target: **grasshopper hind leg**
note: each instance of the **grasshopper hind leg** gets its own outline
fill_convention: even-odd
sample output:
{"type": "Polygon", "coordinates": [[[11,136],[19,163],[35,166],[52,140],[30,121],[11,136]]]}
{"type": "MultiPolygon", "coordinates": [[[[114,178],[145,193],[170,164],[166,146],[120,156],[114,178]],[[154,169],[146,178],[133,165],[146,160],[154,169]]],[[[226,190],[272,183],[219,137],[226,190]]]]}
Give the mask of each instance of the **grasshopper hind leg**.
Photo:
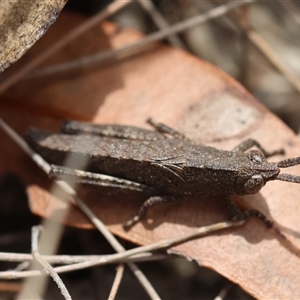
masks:
{"type": "Polygon", "coordinates": [[[154,196],[147,199],[140,208],[137,214],[132,218],[127,221],[123,226],[124,230],[128,231],[132,226],[136,224],[143,218],[144,218],[148,211],[150,207],[156,206],[157,205],[164,204],[177,201],[178,199],[174,197],[168,197],[154,196]]]}
{"type": "Polygon", "coordinates": [[[186,140],[188,139],[185,135],[164,124],[162,123],[155,122],[152,118],[148,118],[150,119],[147,119],[147,123],[151,125],[155,130],[163,134],[168,134],[174,137],[175,138],[186,140]]]}
{"type": "Polygon", "coordinates": [[[98,188],[110,188],[115,190],[122,191],[125,193],[130,193],[135,192],[149,195],[154,194],[155,190],[149,186],[138,183],[132,181],[111,176],[105,174],[95,173],[79,170],[71,169],[71,168],[54,165],[52,165],[49,173],[49,177],[52,178],[63,180],[73,183],[80,184],[86,186],[98,188]]]}
{"type": "Polygon", "coordinates": [[[167,138],[159,132],[140,128],[134,126],[130,126],[113,124],[97,124],[81,122],[69,120],[67,120],[62,123],[61,128],[61,132],[65,134],[78,135],[82,134],[100,136],[114,138],[133,140],[143,140],[152,141],[161,140],[167,138]]]}

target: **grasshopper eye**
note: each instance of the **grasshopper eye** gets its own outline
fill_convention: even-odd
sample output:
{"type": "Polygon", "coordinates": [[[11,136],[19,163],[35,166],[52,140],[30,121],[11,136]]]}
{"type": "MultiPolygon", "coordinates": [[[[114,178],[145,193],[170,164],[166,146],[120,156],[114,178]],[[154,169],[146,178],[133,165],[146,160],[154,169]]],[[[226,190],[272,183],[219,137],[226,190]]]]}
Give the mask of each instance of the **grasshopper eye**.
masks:
{"type": "Polygon", "coordinates": [[[261,163],[262,162],[262,158],[258,155],[254,155],[252,158],[253,161],[257,163],[261,163]]]}
{"type": "Polygon", "coordinates": [[[245,183],[244,187],[247,194],[254,194],[259,192],[260,190],[264,185],[264,181],[261,175],[254,175],[245,183]]]}
{"type": "Polygon", "coordinates": [[[261,152],[256,150],[252,150],[247,153],[249,154],[247,154],[251,161],[257,164],[261,164],[265,158],[261,152]]]}

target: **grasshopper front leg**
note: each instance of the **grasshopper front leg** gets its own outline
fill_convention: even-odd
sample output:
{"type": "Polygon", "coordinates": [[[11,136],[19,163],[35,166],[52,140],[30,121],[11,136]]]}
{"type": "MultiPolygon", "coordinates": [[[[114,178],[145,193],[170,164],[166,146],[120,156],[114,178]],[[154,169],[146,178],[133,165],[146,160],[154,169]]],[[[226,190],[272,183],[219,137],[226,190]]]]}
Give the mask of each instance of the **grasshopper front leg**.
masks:
{"type": "Polygon", "coordinates": [[[237,152],[244,152],[255,146],[257,148],[263,153],[266,158],[276,155],[285,153],[283,148],[278,149],[271,152],[268,151],[263,148],[260,144],[260,143],[253,139],[247,139],[232,149],[232,151],[237,152]]]}
{"type": "Polygon", "coordinates": [[[232,220],[235,221],[239,221],[244,220],[250,217],[255,217],[259,219],[265,223],[267,227],[267,228],[271,228],[273,226],[273,222],[269,221],[266,216],[258,210],[254,209],[248,210],[244,212],[242,212],[232,198],[232,196],[228,196],[226,200],[227,202],[227,206],[232,216],[232,220]]]}

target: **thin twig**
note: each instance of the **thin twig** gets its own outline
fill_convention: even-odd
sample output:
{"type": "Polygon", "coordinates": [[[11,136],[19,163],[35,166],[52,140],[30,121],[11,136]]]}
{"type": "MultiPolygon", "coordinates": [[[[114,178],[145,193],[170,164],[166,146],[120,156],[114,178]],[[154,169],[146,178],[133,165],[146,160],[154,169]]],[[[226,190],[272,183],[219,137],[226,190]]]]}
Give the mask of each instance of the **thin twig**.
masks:
{"type": "MultiPolygon", "coordinates": [[[[66,209],[59,209],[52,215],[52,219],[55,218],[55,220],[51,226],[46,226],[49,225],[50,220],[45,220],[45,233],[42,238],[41,246],[46,248],[50,253],[54,252],[58,243],[60,236],[62,232],[62,222],[68,210],[66,209]]],[[[42,168],[48,175],[51,168],[49,164],[43,160],[43,158],[30,149],[30,148],[22,138],[7,125],[4,121],[0,119],[0,125],[19,145],[38,165],[41,169],[42,168]]],[[[35,286],[36,291],[42,291],[45,285],[46,276],[37,283],[29,281],[26,283],[20,297],[25,297],[28,295],[25,293],[31,293],[31,286],[35,286]],[[39,286],[39,288],[36,287],[39,286]]],[[[60,198],[59,195],[60,194],[58,189],[52,192],[60,198]]],[[[65,186],[65,183],[61,182],[61,185],[65,186]]],[[[67,188],[71,189],[72,187],[68,186],[67,188]]],[[[84,164],[83,160],[80,164],[84,164]]]]}
{"type": "Polygon", "coordinates": [[[299,27],[300,23],[300,10],[298,6],[293,3],[295,2],[288,0],[279,0],[278,2],[286,9],[289,14],[294,20],[297,24],[299,27]]]}
{"type": "Polygon", "coordinates": [[[246,31],[247,36],[252,43],[262,52],[273,65],[273,66],[279,70],[294,87],[299,93],[300,91],[300,80],[298,76],[292,72],[291,72],[289,68],[285,66],[280,59],[273,49],[256,31],[252,30],[247,30],[249,31],[246,31]]]}
{"type": "MultiPolygon", "coordinates": [[[[69,264],[87,261],[92,260],[97,261],[101,261],[105,262],[110,263],[107,259],[112,255],[51,255],[43,255],[43,258],[48,262],[52,264],[69,264]]],[[[122,259],[117,263],[123,263],[128,261],[133,262],[161,260],[168,258],[170,258],[170,254],[156,253],[149,252],[145,252],[140,254],[134,255],[124,259],[122,259]]],[[[33,259],[31,254],[20,253],[0,252],[0,261],[21,262],[26,263],[26,267],[28,267],[27,263],[28,263],[33,259]]],[[[14,270],[21,271],[26,268],[17,268],[14,270]]]]}
{"type": "Polygon", "coordinates": [[[177,23],[169,27],[148,35],[144,38],[132,44],[123,47],[118,49],[105,51],[97,54],[85,57],[57,65],[52,66],[48,67],[38,70],[26,78],[38,77],[48,75],[52,75],[60,72],[72,70],[79,68],[85,67],[108,60],[109,59],[120,57],[134,53],[137,50],[151,43],[156,42],[170,36],[207,21],[213,19],[220,17],[224,15],[230,11],[239,7],[246,4],[254,2],[256,0],[244,0],[240,1],[233,1],[223,5],[217,7],[212,9],[205,13],[198,15],[177,23]]]}
{"type": "MultiPolygon", "coordinates": [[[[232,21],[241,29],[242,29],[246,36],[251,41],[253,45],[257,47],[259,51],[261,51],[274,67],[282,73],[286,78],[294,87],[300,93],[300,81],[299,77],[290,70],[280,59],[280,58],[273,49],[271,45],[269,45],[263,37],[256,31],[252,29],[249,29],[248,25],[245,21],[245,17],[243,16],[239,18],[237,16],[229,15],[232,21]]],[[[296,13],[300,10],[295,10],[296,13]]],[[[292,3],[286,2],[290,4],[292,3]]]]}
{"type": "MultiPolygon", "coordinates": [[[[159,29],[162,29],[170,26],[159,11],[156,8],[152,1],[137,0],[137,1],[150,16],[159,29]]],[[[185,45],[183,43],[177,35],[171,35],[167,37],[167,39],[171,45],[184,49],[186,49],[185,45]]]]}
{"type": "MultiPolygon", "coordinates": [[[[85,214],[94,225],[105,237],[110,243],[115,250],[121,254],[125,252],[125,248],[121,245],[113,235],[107,230],[105,226],[100,219],[96,217],[96,216],[88,207],[77,195],[72,195],[73,199],[75,200],[76,204],[85,214]]],[[[127,263],[128,266],[134,274],[145,289],[150,297],[152,298],[150,299],[160,299],[160,298],[146,277],[134,263],[127,263]]]]}
{"type": "Polygon", "coordinates": [[[123,276],[124,272],[124,266],[123,264],[119,264],[117,268],[117,272],[112,286],[110,294],[108,298],[108,300],[114,300],[123,276]]]}
{"type": "Polygon", "coordinates": [[[45,172],[49,174],[51,168],[49,164],[39,155],[35,153],[21,137],[9,126],[0,118],[0,126],[18,145],[25,153],[29,155],[34,162],[45,172]]]}
{"type": "MultiPolygon", "coordinates": [[[[189,240],[210,234],[224,229],[238,227],[244,224],[244,219],[243,221],[235,222],[232,221],[222,222],[206,226],[196,229],[189,233],[181,236],[169,239],[164,240],[144,246],[137,247],[126,251],[106,256],[105,260],[101,259],[98,259],[81,262],[66,266],[60,266],[53,269],[58,273],[67,272],[104,264],[111,263],[119,262],[124,259],[141,253],[164,249],[180,244],[189,240]]],[[[11,271],[0,272],[0,278],[6,279],[19,278],[31,276],[36,276],[42,273],[39,271],[25,271],[21,272],[11,271]]]]}
{"type": "Polygon", "coordinates": [[[101,11],[93,17],[89,19],[85,22],[81,24],[76,27],[65,36],[61,38],[51,45],[38,56],[16,72],[16,73],[4,81],[0,83],[0,94],[1,94],[16,83],[22,78],[27,75],[30,71],[34,69],[52,55],[69,43],[77,38],[88,30],[94,26],[98,24],[103,20],[115,13],[131,2],[133,0],[116,0],[101,11]]]}
{"type": "Polygon", "coordinates": [[[32,255],[30,254],[28,254],[26,255],[31,256],[31,258],[27,260],[22,261],[21,263],[17,265],[17,267],[13,270],[17,271],[20,271],[28,269],[30,266],[30,260],[32,259],[32,255]]]}
{"type": "MultiPolygon", "coordinates": [[[[95,226],[105,237],[112,246],[117,252],[121,252],[125,251],[124,247],[120,244],[116,238],[110,233],[102,222],[84,203],[76,194],[74,188],[64,181],[60,180],[56,181],[56,183],[65,193],[72,197],[75,201],[77,206],[87,215],[89,219],[95,226]]],[[[51,168],[49,164],[39,155],[32,150],[21,137],[0,118],[0,126],[32,159],[48,174],[49,174],[51,168]]],[[[152,299],[158,299],[160,298],[151,284],[145,276],[134,263],[128,263],[129,268],[130,268],[151,298],[152,299]]]]}
{"type": "Polygon", "coordinates": [[[35,260],[40,263],[43,267],[46,273],[50,275],[56,283],[61,292],[61,293],[65,299],[70,300],[72,299],[66,287],[61,279],[54,269],[40,254],[38,248],[38,238],[41,231],[41,226],[34,226],[32,229],[32,254],[35,260]]]}

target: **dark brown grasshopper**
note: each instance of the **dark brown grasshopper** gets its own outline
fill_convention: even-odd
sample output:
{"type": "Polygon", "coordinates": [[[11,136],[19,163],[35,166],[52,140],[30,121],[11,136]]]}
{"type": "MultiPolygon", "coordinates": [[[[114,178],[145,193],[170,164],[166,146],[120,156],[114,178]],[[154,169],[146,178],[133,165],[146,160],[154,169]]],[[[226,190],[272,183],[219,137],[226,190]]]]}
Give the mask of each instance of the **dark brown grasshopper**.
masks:
{"type": "Polygon", "coordinates": [[[137,214],[123,226],[127,229],[138,222],[145,216],[149,207],[159,204],[173,201],[191,196],[223,196],[227,203],[234,220],[241,220],[253,215],[263,220],[271,227],[271,222],[267,220],[265,216],[257,210],[241,211],[232,200],[232,194],[242,195],[258,193],[263,186],[270,180],[279,180],[300,183],[300,177],[288,174],[280,174],[280,169],[300,164],[300,157],[274,162],[268,162],[266,158],[278,154],[284,154],[283,148],[269,153],[255,140],[249,139],[240,144],[231,151],[222,150],[194,143],[180,133],[161,123],[154,123],[150,118],[147,122],[154,127],[156,131],[147,130],[131,126],[111,125],[97,125],[72,121],[63,122],[61,133],[50,133],[37,129],[33,129],[29,131],[26,138],[30,146],[52,164],[51,177],[62,178],[72,177],[80,183],[97,186],[103,186],[130,191],[140,192],[148,196],[137,214]],[[86,171],[74,170],[60,166],[69,153],[80,158],[85,157],[89,158],[86,171]],[[244,152],[254,146],[258,149],[244,152]]]}

